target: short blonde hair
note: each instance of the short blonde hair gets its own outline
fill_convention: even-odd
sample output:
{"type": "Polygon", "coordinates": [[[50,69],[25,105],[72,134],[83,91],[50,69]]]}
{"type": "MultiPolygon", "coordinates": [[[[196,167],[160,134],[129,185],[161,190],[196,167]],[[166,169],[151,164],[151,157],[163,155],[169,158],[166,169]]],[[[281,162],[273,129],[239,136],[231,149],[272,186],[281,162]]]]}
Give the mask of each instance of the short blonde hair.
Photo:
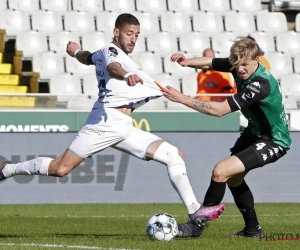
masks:
{"type": "Polygon", "coordinates": [[[229,60],[233,67],[239,66],[249,60],[254,60],[259,56],[260,52],[260,50],[258,44],[253,40],[249,38],[245,37],[237,37],[239,38],[235,39],[233,44],[230,50],[230,55],[229,60]]]}

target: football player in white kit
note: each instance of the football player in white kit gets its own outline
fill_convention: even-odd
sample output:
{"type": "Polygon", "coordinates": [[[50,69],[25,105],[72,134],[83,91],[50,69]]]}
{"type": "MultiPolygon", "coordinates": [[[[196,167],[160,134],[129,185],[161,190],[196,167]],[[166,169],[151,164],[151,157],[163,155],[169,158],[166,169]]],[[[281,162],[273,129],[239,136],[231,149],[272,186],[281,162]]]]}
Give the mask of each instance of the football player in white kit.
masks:
{"type": "Polygon", "coordinates": [[[95,103],[88,117],[86,122],[69,147],[59,158],[53,159],[46,157],[39,157],[35,159],[19,163],[6,162],[0,165],[0,181],[15,175],[42,175],[60,177],[66,176],[86,158],[110,146],[144,160],[154,160],[167,166],[167,170],[171,183],[188,210],[190,221],[179,228],[178,237],[193,237],[201,235],[206,221],[218,218],[225,208],[224,204],[212,207],[204,207],[197,201],[187,176],[185,163],[183,159],[183,153],[176,148],[155,135],[138,129],[133,126],[132,111],[152,99],[162,96],[161,88],[144,72],[136,64],[128,55],[133,51],[140,32],[139,21],[133,15],[124,13],[118,16],[115,23],[113,42],[93,53],[81,50],[79,45],[74,42],[68,42],[66,51],[69,55],[76,58],[80,62],[87,65],[95,65],[99,91],[99,98],[95,103]]]}

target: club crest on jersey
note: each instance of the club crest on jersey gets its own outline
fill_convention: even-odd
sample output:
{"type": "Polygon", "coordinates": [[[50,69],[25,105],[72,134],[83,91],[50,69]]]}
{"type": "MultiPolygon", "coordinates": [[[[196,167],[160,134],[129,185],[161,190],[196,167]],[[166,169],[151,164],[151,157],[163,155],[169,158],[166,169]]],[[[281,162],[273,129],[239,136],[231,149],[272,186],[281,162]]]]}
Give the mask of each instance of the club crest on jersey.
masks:
{"type": "Polygon", "coordinates": [[[109,51],[108,56],[111,57],[116,57],[118,54],[118,50],[117,52],[116,48],[113,47],[109,47],[109,51]]]}

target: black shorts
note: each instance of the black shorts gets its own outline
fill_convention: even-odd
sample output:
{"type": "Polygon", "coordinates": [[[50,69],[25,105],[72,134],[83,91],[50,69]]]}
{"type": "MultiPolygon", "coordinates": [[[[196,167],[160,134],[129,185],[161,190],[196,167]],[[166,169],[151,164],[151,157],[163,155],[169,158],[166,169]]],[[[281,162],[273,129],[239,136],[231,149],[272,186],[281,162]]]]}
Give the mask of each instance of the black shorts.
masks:
{"type": "Polygon", "coordinates": [[[231,153],[240,159],[243,163],[245,167],[246,172],[259,167],[263,167],[265,165],[270,163],[275,162],[286,154],[288,148],[283,148],[275,143],[271,140],[259,138],[250,133],[246,131],[241,134],[241,135],[236,142],[233,148],[230,149],[231,153]]]}

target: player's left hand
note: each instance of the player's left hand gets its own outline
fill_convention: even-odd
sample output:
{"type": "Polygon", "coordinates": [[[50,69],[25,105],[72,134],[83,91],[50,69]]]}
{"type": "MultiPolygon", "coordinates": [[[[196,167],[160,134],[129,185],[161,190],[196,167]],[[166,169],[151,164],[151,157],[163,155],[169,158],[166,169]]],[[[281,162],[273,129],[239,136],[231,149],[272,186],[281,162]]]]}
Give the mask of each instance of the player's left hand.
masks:
{"type": "Polygon", "coordinates": [[[67,45],[66,51],[69,55],[73,57],[76,50],[80,50],[80,48],[79,44],[78,44],[75,42],[69,41],[67,45]]]}
{"type": "Polygon", "coordinates": [[[182,93],[175,89],[170,86],[166,86],[166,88],[164,88],[163,95],[168,99],[174,102],[182,103],[181,102],[181,100],[184,95],[182,93]]]}

